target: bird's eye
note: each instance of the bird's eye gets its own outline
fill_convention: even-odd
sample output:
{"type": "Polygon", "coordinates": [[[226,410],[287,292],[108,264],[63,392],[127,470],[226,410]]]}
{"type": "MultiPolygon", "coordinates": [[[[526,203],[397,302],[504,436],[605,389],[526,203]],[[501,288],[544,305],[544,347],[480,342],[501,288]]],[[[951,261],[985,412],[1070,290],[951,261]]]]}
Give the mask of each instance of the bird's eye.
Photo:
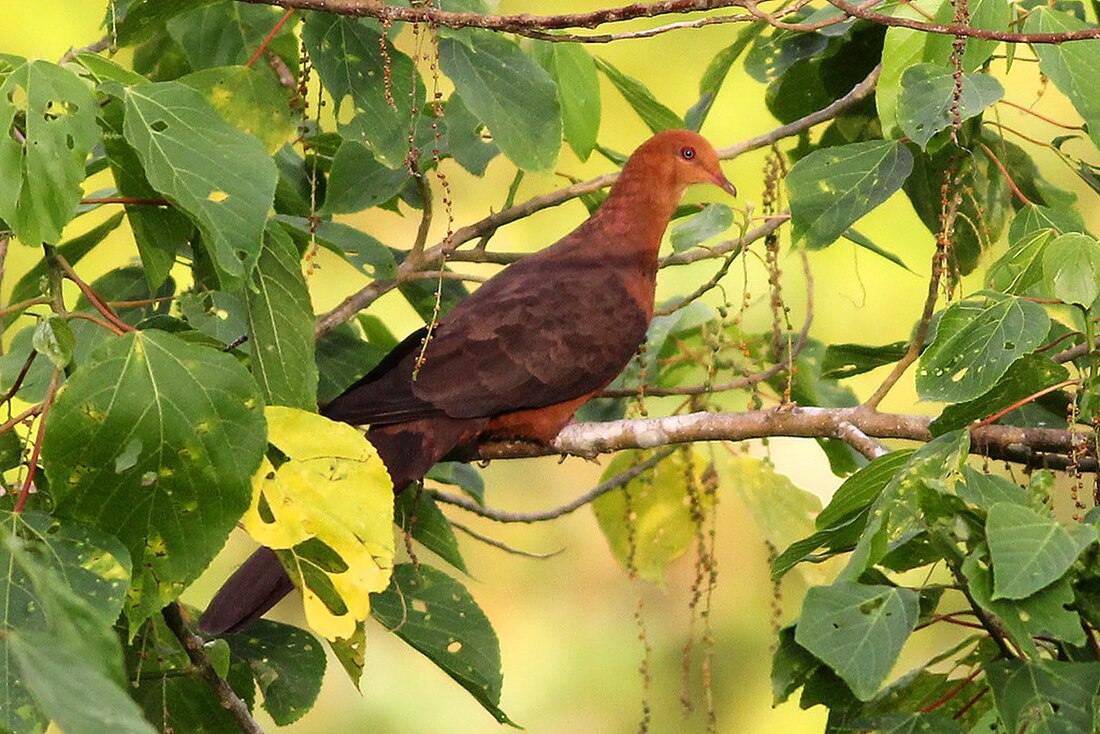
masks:
{"type": "Polygon", "coordinates": [[[696,152],[694,148],[690,146],[685,146],[680,150],[680,154],[682,158],[686,160],[691,160],[695,158],[696,152]]]}

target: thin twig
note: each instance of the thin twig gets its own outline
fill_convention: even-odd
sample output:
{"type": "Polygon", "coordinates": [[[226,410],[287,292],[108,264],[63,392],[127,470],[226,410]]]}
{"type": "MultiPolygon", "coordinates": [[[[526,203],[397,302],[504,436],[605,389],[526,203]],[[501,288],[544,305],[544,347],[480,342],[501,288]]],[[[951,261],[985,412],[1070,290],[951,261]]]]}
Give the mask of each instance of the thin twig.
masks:
{"type": "Polygon", "coordinates": [[[32,348],[28,354],[14,382],[7,392],[2,396],[0,396],[0,405],[8,402],[17,394],[23,383],[34,361],[38,354],[37,350],[32,348]]]}
{"type": "Polygon", "coordinates": [[[1078,380],[1070,379],[1047,387],[1018,400],[1006,407],[971,425],[970,428],[980,428],[994,423],[1001,418],[1024,405],[1030,403],[1047,394],[1078,384],[1078,380]]]}
{"type": "Polygon", "coordinates": [[[55,253],[54,258],[69,280],[75,283],[91,304],[109,322],[119,329],[121,333],[137,331],[137,329],[119,318],[114,312],[99,296],[93,289],[76,274],[72,267],[60,253],[55,253]]]}
{"type": "Polygon", "coordinates": [[[113,324],[91,314],[79,312],[71,312],[65,315],[67,319],[80,319],[88,321],[108,330],[117,335],[121,335],[124,331],[113,324]]]}
{"type": "Polygon", "coordinates": [[[45,398],[41,406],[38,430],[31,454],[27,463],[27,473],[16,502],[11,512],[18,514],[22,512],[28,500],[37,470],[40,453],[46,429],[46,418],[56,393],[60,379],[61,369],[55,369],[45,398]]]}
{"type": "Polygon", "coordinates": [[[252,56],[245,64],[246,67],[252,67],[256,61],[268,47],[279,31],[294,14],[297,10],[294,8],[290,8],[275,25],[256,50],[252,56]]]}
{"type": "Polygon", "coordinates": [[[504,523],[534,523],[556,519],[568,514],[590,503],[602,495],[624,485],[655,466],[674,452],[674,448],[666,447],[645,460],[599,484],[591,490],[565,505],[545,511],[523,513],[509,512],[486,507],[468,498],[439,491],[433,491],[432,495],[436,501],[456,506],[488,519],[504,523]]]}
{"type": "Polygon", "coordinates": [[[118,204],[163,207],[168,207],[172,206],[171,202],[163,199],[117,196],[108,196],[106,197],[90,197],[82,199],[80,203],[83,205],[102,204],[118,204]]]}
{"type": "Polygon", "coordinates": [[[0,424],[0,436],[26,420],[42,413],[43,404],[37,404],[27,409],[21,413],[11,418],[2,424],[0,424]]]}
{"type": "Polygon", "coordinates": [[[518,549],[496,539],[490,537],[452,519],[449,521],[452,527],[460,531],[481,542],[510,554],[535,559],[542,560],[556,556],[563,552],[564,548],[548,553],[535,553],[518,549]]]}
{"type": "Polygon", "coordinates": [[[263,734],[263,730],[253,718],[246,704],[218,674],[205,652],[203,640],[190,630],[184,619],[178,602],[173,602],[162,609],[162,615],[169,629],[180,642],[197,671],[221,705],[233,718],[240,731],[246,734],[263,734]]]}
{"type": "Polygon", "coordinates": [[[1000,160],[986,144],[980,142],[979,146],[982,150],[994,163],[1016,197],[1024,204],[1030,206],[1036,205],[1025,195],[1021,191],[1005,166],[1000,160]]]}

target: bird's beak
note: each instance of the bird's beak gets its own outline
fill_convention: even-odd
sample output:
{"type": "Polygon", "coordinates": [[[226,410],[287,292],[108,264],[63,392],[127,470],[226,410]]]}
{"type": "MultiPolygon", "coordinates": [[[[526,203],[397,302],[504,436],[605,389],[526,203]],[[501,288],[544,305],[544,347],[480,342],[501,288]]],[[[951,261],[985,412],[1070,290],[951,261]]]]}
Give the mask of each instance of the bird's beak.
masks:
{"type": "Polygon", "coordinates": [[[712,182],[733,196],[737,196],[737,191],[734,185],[720,172],[714,174],[712,182]]]}

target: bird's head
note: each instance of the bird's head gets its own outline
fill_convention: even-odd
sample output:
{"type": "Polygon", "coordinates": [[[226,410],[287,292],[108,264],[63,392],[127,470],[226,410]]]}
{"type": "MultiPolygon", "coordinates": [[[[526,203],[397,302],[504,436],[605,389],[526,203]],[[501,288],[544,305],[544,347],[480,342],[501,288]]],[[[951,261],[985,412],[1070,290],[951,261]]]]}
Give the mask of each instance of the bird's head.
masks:
{"type": "Polygon", "coordinates": [[[632,161],[636,160],[648,169],[650,174],[665,181],[680,193],[691,183],[713,183],[736,197],[736,189],[721,170],[717,152],[707,139],[697,133],[688,130],[676,129],[662,132],[654,136],[640,146],[631,157],[632,161]]]}

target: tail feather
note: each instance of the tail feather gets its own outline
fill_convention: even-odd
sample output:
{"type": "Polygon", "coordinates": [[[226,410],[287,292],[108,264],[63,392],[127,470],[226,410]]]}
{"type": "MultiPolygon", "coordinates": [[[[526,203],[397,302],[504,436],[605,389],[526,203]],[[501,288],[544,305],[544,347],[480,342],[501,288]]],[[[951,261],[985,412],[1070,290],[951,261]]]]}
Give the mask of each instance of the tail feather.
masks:
{"type": "Polygon", "coordinates": [[[199,630],[209,634],[220,634],[237,631],[246,627],[258,619],[294,588],[293,584],[274,551],[262,546],[230,577],[217,593],[199,620],[199,630]]]}

